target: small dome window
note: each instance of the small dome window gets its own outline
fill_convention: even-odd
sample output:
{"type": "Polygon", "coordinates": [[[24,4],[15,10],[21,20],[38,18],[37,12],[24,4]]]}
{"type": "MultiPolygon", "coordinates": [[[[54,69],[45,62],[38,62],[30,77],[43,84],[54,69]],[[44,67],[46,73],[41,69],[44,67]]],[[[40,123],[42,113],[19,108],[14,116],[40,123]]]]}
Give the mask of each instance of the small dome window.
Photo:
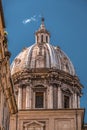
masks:
{"type": "Polygon", "coordinates": [[[18,57],[17,59],[16,57],[15,62],[16,65],[20,63],[21,61],[18,57]]]}
{"type": "Polygon", "coordinates": [[[46,36],[46,41],[48,44],[48,36],[46,36]]]}
{"type": "Polygon", "coordinates": [[[43,42],[43,35],[41,35],[41,42],[43,42]]]}
{"type": "Polygon", "coordinates": [[[37,34],[37,42],[39,42],[39,36],[37,34]]]}
{"type": "Polygon", "coordinates": [[[66,70],[68,73],[69,68],[67,63],[66,66],[66,70]]]}

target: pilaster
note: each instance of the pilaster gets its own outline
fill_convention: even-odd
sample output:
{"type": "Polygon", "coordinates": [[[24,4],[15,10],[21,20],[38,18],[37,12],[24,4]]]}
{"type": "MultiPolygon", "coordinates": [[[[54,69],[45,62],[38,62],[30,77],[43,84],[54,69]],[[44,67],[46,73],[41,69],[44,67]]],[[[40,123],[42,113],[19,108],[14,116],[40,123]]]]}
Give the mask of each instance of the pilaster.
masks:
{"type": "Polygon", "coordinates": [[[18,109],[22,109],[22,89],[23,88],[19,87],[18,98],[18,109]]]}
{"type": "Polygon", "coordinates": [[[58,88],[58,108],[62,108],[62,94],[60,86],[58,88]]]}
{"type": "Polygon", "coordinates": [[[51,84],[49,88],[48,101],[48,109],[52,109],[53,107],[53,86],[51,84]]]}

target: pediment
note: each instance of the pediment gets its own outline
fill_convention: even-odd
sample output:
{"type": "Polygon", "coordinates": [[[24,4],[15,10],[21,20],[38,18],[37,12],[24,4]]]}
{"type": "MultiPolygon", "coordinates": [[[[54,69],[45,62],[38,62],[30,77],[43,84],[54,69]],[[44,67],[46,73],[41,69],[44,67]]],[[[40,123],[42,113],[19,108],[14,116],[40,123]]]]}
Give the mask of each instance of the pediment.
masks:
{"type": "Polygon", "coordinates": [[[73,93],[72,87],[66,84],[63,84],[61,87],[62,90],[68,93],[74,94],[73,93]]]}
{"type": "Polygon", "coordinates": [[[43,127],[44,125],[44,124],[35,120],[34,121],[30,121],[30,122],[24,124],[25,127],[30,127],[34,126],[39,127],[43,127]]]}

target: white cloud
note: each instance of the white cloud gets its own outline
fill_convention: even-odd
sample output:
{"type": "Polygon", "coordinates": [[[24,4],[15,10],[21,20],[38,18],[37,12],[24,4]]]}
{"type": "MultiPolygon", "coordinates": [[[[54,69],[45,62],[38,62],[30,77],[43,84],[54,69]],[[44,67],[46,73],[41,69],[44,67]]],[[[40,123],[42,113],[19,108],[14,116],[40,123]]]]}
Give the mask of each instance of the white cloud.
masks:
{"type": "Polygon", "coordinates": [[[32,16],[34,17],[27,18],[21,22],[24,24],[26,24],[31,22],[35,22],[36,20],[36,15],[32,16]]]}

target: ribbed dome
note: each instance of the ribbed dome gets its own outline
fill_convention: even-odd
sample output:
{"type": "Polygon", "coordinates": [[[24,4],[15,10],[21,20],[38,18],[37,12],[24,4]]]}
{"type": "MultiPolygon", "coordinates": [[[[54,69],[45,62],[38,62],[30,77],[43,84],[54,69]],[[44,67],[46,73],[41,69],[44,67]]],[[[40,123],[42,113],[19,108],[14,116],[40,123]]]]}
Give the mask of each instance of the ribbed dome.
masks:
{"type": "Polygon", "coordinates": [[[39,29],[35,34],[36,38],[35,44],[27,48],[23,49],[23,51],[16,57],[11,66],[11,71],[12,75],[16,73],[25,69],[40,68],[53,68],[58,69],[65,72],[69,73],[71,75],[75,75],[75,71],[73,66],[70,60],[59,47],[55,47],[50,44],[50,34],[46,29],[44,25],[44,19],[42,19],[42,23],[39,29]]]}
{"type": "Polygon", "coordinates": [[[73,66],[70,60],[59,47],[55,47],[47,43],[39,44],[41,43],[37,43],[33,45],[28,48],[23,49],[23,51],[16,57],[11,66],[11,71],[12,75],[16,73],[17,72],[22,71],[23,69],[42,68],[54,68],[67,72],[72,75],[75,75],[75,71],[73,66]]]}

